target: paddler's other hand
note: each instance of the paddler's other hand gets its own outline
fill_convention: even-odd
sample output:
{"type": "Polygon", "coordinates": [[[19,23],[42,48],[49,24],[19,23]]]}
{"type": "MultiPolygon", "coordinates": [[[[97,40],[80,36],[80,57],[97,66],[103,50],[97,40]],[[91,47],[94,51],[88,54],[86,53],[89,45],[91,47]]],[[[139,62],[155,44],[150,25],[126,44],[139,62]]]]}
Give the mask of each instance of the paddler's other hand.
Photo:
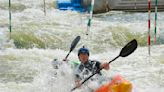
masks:
{"type": "Polygon", "coordinates": [[[70,60],[66,59],[63,59],[63,61],[68,62],[70,60]]]}
{"type": "Polygon", "coordinates": [[[106,70],[109,70],[110,68],[110,66],[108,62],[104,62],[106,63],[103,63],[99,66],[102,68],[106,70]]]}

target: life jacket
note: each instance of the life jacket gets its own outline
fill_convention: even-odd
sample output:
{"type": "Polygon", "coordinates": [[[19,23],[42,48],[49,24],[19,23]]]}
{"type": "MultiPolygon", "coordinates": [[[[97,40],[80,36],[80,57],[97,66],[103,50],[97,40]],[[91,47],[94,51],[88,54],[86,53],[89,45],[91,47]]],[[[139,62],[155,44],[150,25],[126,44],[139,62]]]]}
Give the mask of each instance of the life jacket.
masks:
{"type": "MultiPolygon", "coordinates": [[[[85,63],[81,63],[80,66],[79,64],[75,70],[75,80],[82,80],[86,78],[96,72],[98,72],[96,71],[100,69],[100,65],[101,63],[97,61],[89,60],[88,62],[84,64],[85,63]]],[[[99,72],[98,75],[101,75],[101,72],[99,72]]]]}

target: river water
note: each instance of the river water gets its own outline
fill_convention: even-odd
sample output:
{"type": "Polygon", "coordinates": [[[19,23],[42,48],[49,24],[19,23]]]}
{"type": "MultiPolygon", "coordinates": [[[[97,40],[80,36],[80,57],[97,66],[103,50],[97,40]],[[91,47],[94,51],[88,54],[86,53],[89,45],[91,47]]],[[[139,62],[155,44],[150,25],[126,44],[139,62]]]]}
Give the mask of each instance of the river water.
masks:
{"type": "MultiPolygon", "coordinates": [[[[47,12],[45,17],[43,10],[43,0],[12,0],[12,24],[11,41],[10,38],[10,34],[8,28],[9,21],[8,18],[9,17],[8,10],[8,0],[0,0],[0,92],[68,92],[74,85],[73,79],[72,70],[67,64],[63,64],[58,71],[52,68],[52,63],[53,59],[57,59],[60,61],[66,56],[69,50],[72,41],[75,37],[79,35],[81,36],[81,40],[73,52],[69,55],[69,60],[78,60],[77,51],[80,47],[84,45],[90,49],[91,56],[89,57],[92,59],[96,59],[102,62],[111,60],[116,57],[119,53],[122,47],[128,42],[133,39],[137,39],[139,46],[136,51],[129,56],[123,58],[121,57],[116,60],[110,65],[111,67],[109,71],[103,71],[105,76],[110,77],[115,75],[120,74],[126,79],[130,81],[133,85],[133,92],[164,92],[164,25],[164,12],[158,12],[157,29],[157,39],[155,44],[154,39],[154,13],[151,14],[151,56],[148,55],[147,40],[147,27],[148,13],[133,13],[118,11],[112,11],[107,13],[94,15],[92,23],[91,29],[88,36],[86,35],[88,14],[84,13],[81,14],[76,12],[70,11],[60,11],[53,8],[55,2],[51,0],[46,0],[46,4],[47,12]],[[58,72],[58,76],[56,76],[56,72],[58,72]]],[[[84,92],[84,90],[82,89],[77,90],[77,92],[84,92]]]]}

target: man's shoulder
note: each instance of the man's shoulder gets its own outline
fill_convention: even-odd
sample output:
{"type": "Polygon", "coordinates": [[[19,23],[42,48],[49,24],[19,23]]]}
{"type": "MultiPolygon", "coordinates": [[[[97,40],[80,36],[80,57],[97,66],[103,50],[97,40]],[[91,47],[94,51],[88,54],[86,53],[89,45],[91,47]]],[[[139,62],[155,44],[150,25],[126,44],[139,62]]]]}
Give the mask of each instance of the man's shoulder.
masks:
{"type": "Polygon", "coordinates": [[[74,68],[77,67],[80,63],[80,61],[74,60],[70,61],[69,62],[69,63],[73,69],[74,68]]]}
{"type": "Polygon", "coordinates": [[[91,65],[95,65],[99,70],[101,64],[100,61],[94,60],[89,61],[93,64],[91,65]]]}
{"type": "Polygon", "coordinates": [[[88,60],[92,63],[100,63],[100,61],[96,60],[88,60]]]}

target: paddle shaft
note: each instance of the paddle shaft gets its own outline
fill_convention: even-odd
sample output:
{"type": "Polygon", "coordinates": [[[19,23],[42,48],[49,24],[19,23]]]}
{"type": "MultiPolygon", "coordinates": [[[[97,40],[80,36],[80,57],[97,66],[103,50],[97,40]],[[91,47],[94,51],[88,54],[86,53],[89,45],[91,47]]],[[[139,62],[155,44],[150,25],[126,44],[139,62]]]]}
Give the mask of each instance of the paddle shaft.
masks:
{"type": "Polygon", "coordinates": [[[119,55],[112,60],[108,62],[109,64],[114,61],[119,57],[121,56],[119,55]]]}
{"type": "Polygon", "coordinates": [[[70,50],[69,53],[67,55],[64,60],[67,60],[68,57],[71,52],[70,50]]]}
{"type": "MultiPolygon", "coordinates": [[[[81,86],[83,84],[93,76],[101,71],[103,68],[100,69],[96,71],[98,72],[96,72],[90,76],[81,83],[81,86]]],[[[107,63],[109,64],[118,58],[120,56],[117,56],[117,57],[107,63]]]]}

